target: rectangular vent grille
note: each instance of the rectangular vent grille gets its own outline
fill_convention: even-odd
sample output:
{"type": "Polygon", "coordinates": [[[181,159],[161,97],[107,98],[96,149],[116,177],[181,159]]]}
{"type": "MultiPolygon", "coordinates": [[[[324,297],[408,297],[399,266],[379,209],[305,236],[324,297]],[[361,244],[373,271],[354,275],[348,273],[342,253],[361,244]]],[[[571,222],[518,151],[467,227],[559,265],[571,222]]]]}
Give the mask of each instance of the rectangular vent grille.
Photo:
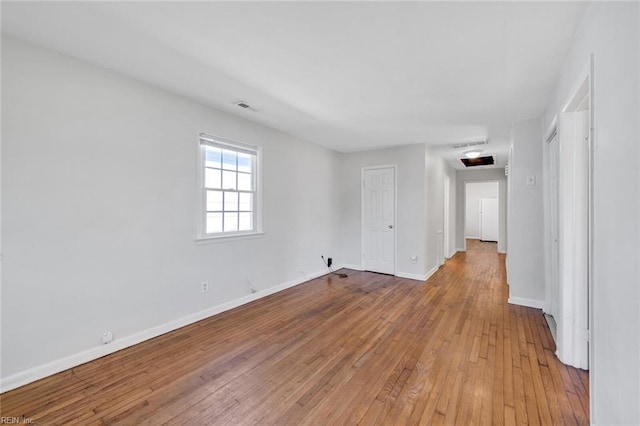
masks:
{"type": "Polygon", "coordinates": [[[468,142],[458,143],[451,145],[452,149],[456,149],[472,147],[484,145],[487,145],[487,140],[480,140],[478,141],[474,141],[468,142]]]}

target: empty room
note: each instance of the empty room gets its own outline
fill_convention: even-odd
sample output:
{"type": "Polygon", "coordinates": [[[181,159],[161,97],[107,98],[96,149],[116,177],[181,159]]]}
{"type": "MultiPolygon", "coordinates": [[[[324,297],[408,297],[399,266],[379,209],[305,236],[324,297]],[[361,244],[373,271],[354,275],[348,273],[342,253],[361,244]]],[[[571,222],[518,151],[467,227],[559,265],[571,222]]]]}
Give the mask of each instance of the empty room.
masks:
{"type": "Polygon", "coordinates": [[[235,425],[640,424],[640,173],[632,161],[640,155],[640,3],[635,1],[324,2],[110,1],[1,1],[0,424],[235,425]]]}

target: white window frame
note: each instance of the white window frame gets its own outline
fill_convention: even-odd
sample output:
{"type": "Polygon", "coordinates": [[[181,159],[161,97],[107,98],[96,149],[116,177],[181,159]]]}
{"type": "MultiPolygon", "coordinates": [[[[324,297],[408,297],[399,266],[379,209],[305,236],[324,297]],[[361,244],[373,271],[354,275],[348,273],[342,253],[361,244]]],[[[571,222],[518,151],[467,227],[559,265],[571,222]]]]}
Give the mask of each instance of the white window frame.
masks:
{"type": "Polygon", "coordinates": [[[261,167],[262,150],[260,146],[251,145],[212,135],[200,133],[198,143],[198,183],[197,240],[223,240],[256,236],[264,234],[262,230],[262,190],[261,167]],[[253,229],[244,231],[232,231],[213,233],[206,233],[207,203],[207,189],[205,185],[205,179],[206,159],[205,152],[206,146],[213,146],[238,152],[248,153],[255,156],[255,160],[252,165],[253,189],[253,229]]]}

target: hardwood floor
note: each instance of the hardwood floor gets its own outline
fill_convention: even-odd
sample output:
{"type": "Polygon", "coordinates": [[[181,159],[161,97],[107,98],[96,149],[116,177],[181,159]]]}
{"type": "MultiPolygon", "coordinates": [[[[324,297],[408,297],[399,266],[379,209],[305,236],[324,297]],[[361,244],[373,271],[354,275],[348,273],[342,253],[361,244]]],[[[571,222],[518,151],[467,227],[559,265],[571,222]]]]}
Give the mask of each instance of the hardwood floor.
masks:
{"type": "Polygon", "coordinates": [[[554,356],[555,348],[544,317],[539,310],[508,305],[503,256],[496,254],[495,244],[469,241],[467,253],[459,253],[445,264],[427,283],[364,272],[346,271],[350,277],[325,276],[2,395],[1,416],[24,416],[39,424],[205,425],[222,424],[294,425],[307,424],[369,425],[420,424],[589,424],[588,373],[562,365],[554,356]]]}

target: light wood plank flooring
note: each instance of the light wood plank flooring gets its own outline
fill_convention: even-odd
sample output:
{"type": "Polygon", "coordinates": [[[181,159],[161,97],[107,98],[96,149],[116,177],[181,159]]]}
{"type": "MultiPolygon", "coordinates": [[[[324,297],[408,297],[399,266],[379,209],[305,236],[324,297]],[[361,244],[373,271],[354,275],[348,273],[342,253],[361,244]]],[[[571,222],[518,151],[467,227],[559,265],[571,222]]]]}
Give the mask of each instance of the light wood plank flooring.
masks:
{"type": "Polygon", "coordinates": [[[427,283],[371,273],[348,271],[349,277],[325,276],[2,395],[1,416],[26,416],[37,424],[206,425],[321,425],[514,424],[589,424],[588,373],[562,365],[554,356],[554,345],[542,313],[538,310],[508,305],[503,256],[496,253],[495,244],[469,241],[467,253],[457,253],[427,283]]]}

